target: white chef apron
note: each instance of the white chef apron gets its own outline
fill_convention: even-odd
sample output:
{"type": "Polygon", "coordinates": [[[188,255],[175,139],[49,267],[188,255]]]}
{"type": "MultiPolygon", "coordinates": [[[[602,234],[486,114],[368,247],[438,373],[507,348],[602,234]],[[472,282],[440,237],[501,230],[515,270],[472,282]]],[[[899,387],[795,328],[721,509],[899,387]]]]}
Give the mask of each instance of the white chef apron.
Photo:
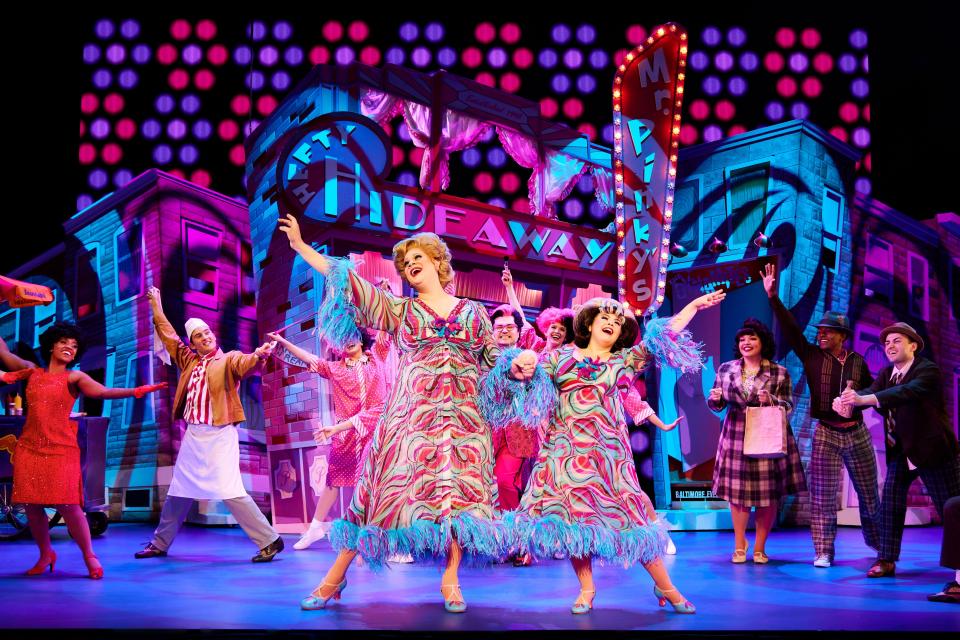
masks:
{"type": "Polygon", "coordinates": [[[247,495],[240,472],[239,437],[235,424],[230,424],[220,427],[188,423],[187,428],[175,465],[173,477],[167,495],[197,499],[216,499],[221,500],[241,497],[247,495]]]}

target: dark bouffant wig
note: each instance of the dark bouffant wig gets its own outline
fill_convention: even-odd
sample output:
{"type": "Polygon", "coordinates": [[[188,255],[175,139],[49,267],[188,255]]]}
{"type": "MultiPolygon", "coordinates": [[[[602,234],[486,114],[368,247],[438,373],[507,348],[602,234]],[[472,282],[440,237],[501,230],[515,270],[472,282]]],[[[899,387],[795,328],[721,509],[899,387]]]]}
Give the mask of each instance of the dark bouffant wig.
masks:
{"type": "Polygon", "coordinates": [[[504,316],[512,316],[519,332],[523,326],[523,318],[519,312],[511,306],[506,304],[504,304],[497,307],[490,316],[491,324],[498,318],[504,316]]]}
{"type": "Polygon", "coordinates": [[[625,314],[623,306],[617,300],[606,298],[593,298],[581,307],[574,321],[574,343],[581,348],[586,348],[589,344],[591,336],[590,327],[595,319],[601,312],[615,314],[623,317],[624,321],[621,327],[621,333],[617,340],[611,348],[611,353],[631,347],[635,344],[640,332],[638,323],[632,314],[625,314]]]}
{"type": "Polygon", "coordinates": [[[742,356],[739,349],[739,341],[742,335],[753,335],[758,337],[761,342],[761,357],[768,360],[773,360],[776,349],[775,339],[771,330],[763,323],[757,319],[753,318],[749,318],[744,321],[743,326],[736,332],[733,343],[733,349],[734,359],[740,359],[742,356]]]}
{"type": "Polygon", "coordinates": [[[77,340],[77,350],[73,362],[74,365],[80,361],[84,353],[86,346],[85,342],[78,326],[74,324],[60,321],[55,323],[39,337],[41,356],[44,361],[49,363],[51,358],[51,353],[54,346],[58,341],[65,338],[77,340]]]}

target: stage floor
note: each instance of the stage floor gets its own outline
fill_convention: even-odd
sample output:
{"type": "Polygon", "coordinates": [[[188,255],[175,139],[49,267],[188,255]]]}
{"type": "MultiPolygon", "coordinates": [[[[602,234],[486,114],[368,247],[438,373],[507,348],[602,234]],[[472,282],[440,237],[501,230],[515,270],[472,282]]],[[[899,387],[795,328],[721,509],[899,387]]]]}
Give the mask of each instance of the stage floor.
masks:
{"type": "Polygon", "coordinates": [[[869,579],[864,575],[874,556],[861,540],[859,529],[840,528],[837,563],[830,569],[816,569],[807,529],[775,530],[768,545],[769,565],[733,565],[728,560],[733,547],[732,532],[673,532],[680,554],[665,559],[674,582],[699,609],[696,615],[679,615],[657,606],[650,577],[642,568],[596,567],[596,608],[590,615],[572,616],[568,608],[577,595],[577,583],[568,562],[550,560],[525,569],[502,564],[486,569],[464,569],[460,579],[470,609],[460,616],[445,613],[439,591],[439,570],[434,566],[398,565],[381,575],[353,566],[343,599],[324,611],[302,612],[297,603],[315,586],[334,556],[326,540],[303,552],[291,549],[298,536],[286,535],[287,549],[268,565],[249,562],[256,550],[239,528],[184,527],[166,559],[135,560],[132,555],[148,541],[153,527],[143,524],[111,524],[106,534],[93,542],[106,571],[103,581],[88,580],[82,558],[62,525],[53,530],[54,545],[59,555],[55,573],[32,578],[22,575],[38,556],[31,539],[0,543],[0,587],[4,628],[142,629],[389,630],[445,633],[467,631],[641,630],[658,632],[847,630],[852,631],[960,631],[960,606],[927,602],[925,595],[938,591],[953,575],[938,565],[942,528],[908,528],[895,578],[869,579]]]}

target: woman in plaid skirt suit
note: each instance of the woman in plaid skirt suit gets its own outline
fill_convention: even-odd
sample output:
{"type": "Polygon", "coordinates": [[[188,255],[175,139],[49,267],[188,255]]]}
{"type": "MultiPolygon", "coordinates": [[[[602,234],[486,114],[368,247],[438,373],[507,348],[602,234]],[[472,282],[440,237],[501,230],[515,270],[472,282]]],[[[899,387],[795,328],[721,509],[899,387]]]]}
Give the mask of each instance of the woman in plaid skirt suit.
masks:
{"type": "Polygon", "coordinates": [[[730,561],[736,563],[746,562],[747,550],[746,529],[752,507],[756,507],[756,536],[753,558],[754,563],[765,564],[769,560],[764,551],[766,539],[775,521],[780,497],[806,490],[803,470],[796,443],[791,430],[787,427],[787,456],[763,459],[744,456],[743,451],[747,407],[773,403],[784,407],[788,413],[792,410],[792,388],[788,370],[770,361],[775,352],[775,342],[771,330],[758,320],[748,319],[734,337],[734,354],[739,358],[721,364],[707,403],[710,409],[717,412],[727,409],[721,431],[713,477],[713,492],[729,502],[735,531],[735,551],[730,561]]]}

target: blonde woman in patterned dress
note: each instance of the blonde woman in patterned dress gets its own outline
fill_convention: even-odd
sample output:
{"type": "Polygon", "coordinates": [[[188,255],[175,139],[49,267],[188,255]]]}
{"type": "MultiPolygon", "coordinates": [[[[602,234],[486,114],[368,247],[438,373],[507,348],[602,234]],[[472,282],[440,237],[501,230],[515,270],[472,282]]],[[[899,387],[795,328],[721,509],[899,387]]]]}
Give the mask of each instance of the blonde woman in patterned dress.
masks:
{"type": "MultiPolygon", "coordinates": [[[[458,567],[463,555],[492,559],[505,554],[507,535],[494,507],[497,495],[489,430],[478,411],[477,397],[480,373],[494,364],[500,351],[494,344],[490,322],[482,305],[466,299],[458,299],[444,290],[454,276],[447,247],[435,234],[420,233],[395,245],[393,252],[397,272],[419,295],[414,298],[394,296],[368,283],[347,268],[346,262],[322,256],[303,241],[296,219],[291,214],[279,220],[279,227],[287,236],[291,246],[306,262],[326,276],[326,294],[318,324],[333,343],[357,329],[346,326],[354,315],[362,326],[392,333],[401,353],[399,371],[382,420],[376,427],[356,491],[345,519],[335,521],[329,539],[340,554],[317,588],[301,602],[302,609],[323,609],[330,598],[338,599],[346,584],[345,573],[358,553],[374,569],[381,567],[390,555],[408,553],[419,559],[433,557],[446,560],[440,587],[447,611],[459,613],[467,608],[458,583],[458,567]]],[[[515,379],[532,377],[536,358],[517,357],[511,368],[515,379]]]]}
{"type": "Polygon", "coordinates": [[[560,394],[527,489],[516,514],[506,514],[520,551],[542,558],[569,557],[580,583],[580,593],[570,610],[576,615],[591,611],[595,590],[592,572],[592,557],[628,566],[640,561],[656,582],[654,592],[662,607],[668,600],[678,613],[693,613],[696,609],[675,589],[661,560],[668,540],[658,525],[649,523],[629,441],[620,394],[652,359],[690,371],[701,367],[700,353],[684,329],[698,310],[717,305],[726,294],[717,292],[697,298],[673,318],[650,321],[643,342],[632,347],[640,330],[634,317],[613,299],[593,298],[579,309],[574,324],[575,344],[560,348],[541,364],[560,394]]]}

